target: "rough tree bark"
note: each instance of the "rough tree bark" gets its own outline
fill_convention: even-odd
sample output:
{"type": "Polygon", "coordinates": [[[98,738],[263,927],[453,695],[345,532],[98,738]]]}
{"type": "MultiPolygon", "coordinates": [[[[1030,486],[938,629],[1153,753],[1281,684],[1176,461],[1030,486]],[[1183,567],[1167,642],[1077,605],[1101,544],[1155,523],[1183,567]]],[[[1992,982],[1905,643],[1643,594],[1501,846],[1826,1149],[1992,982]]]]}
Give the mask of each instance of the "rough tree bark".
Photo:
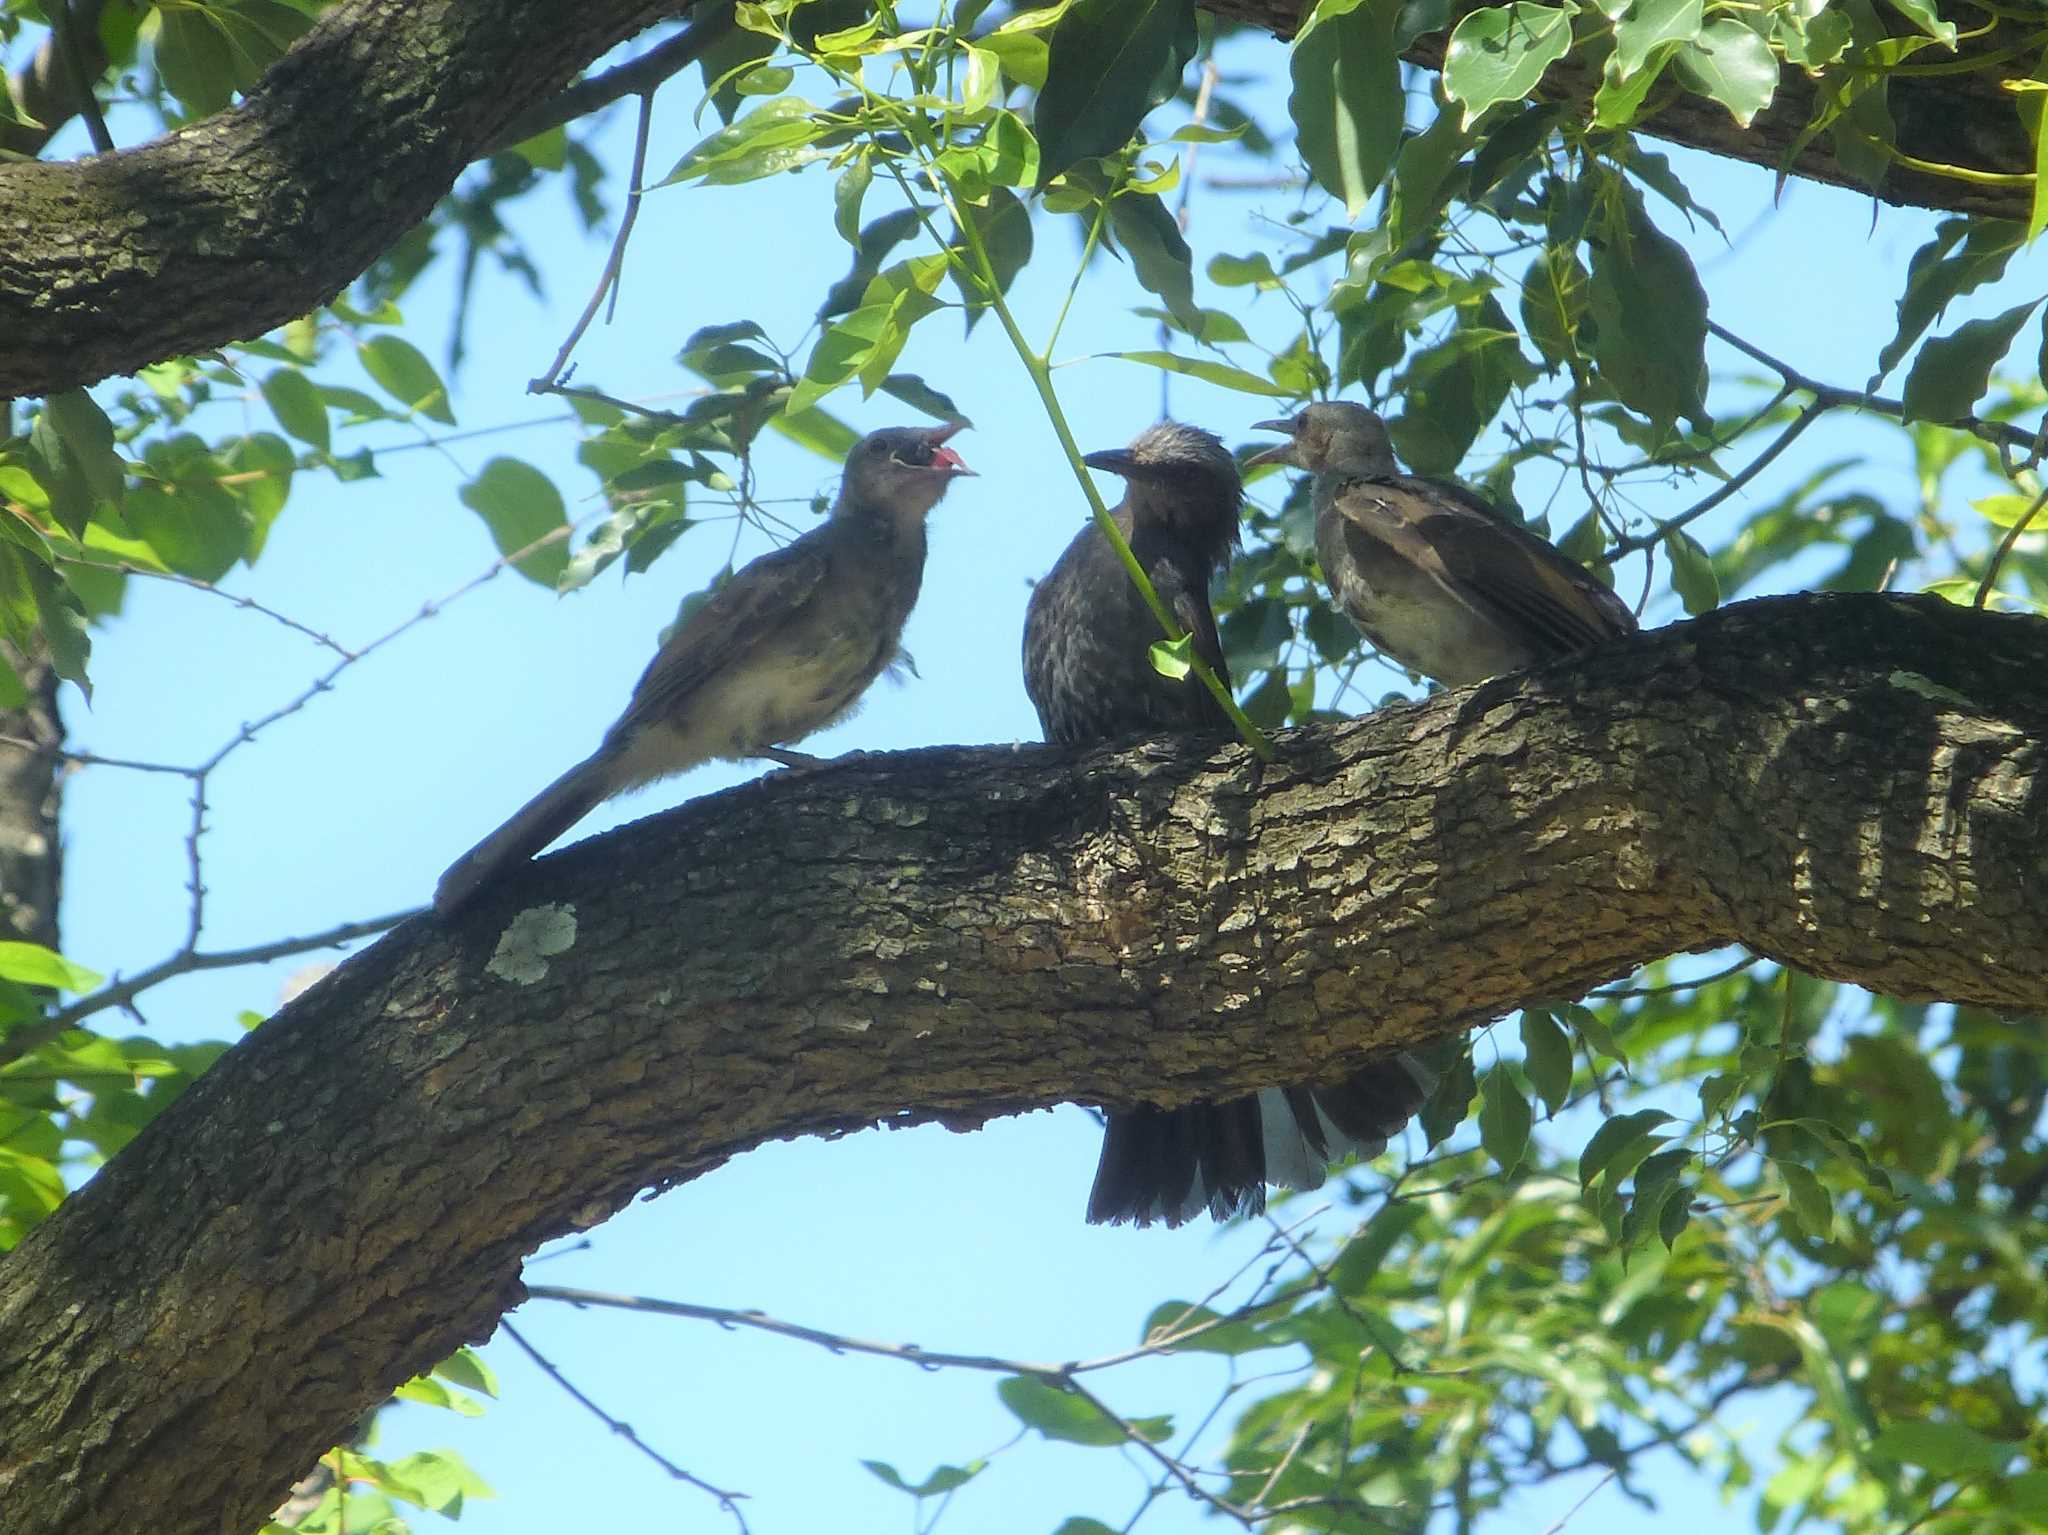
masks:
{"type": "Polygon", "coordinates": [[[769,779],[587,842],[540,863],[452,929],[414,919],[254,1032],[0,1265],[0,1498],[11,1535],[252,1529],[297,1473],[394,1385],[491,1327],[520,1296],[520,1259],[536,1245],[770,1138],[930,1117],[957,1125],[1066,1099],[1166,1102],[1341,1070],[1377,1049],[1449,1033],[1526,1001],[1570,996],[1656,956],[1730,943],[1904,996],[2048,1009],[2048,622],[1970,612],[1931,599],[1850,596],[1763,600],[1621,643],[1579,662],[1280,737],[1280,761],[1260,770],[1241,748],[1154,743],[1120,751],[954,749],[869,759],[817,775],[769,779]]]}
{"type": "MultiPolygon", "coordinates": [[[[343,0],[268,73],[259,91],[233,109],[139,148],[68,163],[0,164],[0,398],[51,393],[260,333],[325,303],[419,220],[507,124],[617,42],[686,7],[667,0],[343,0]]],[[[1923,161],[2003,174],[2031,173],[2032,152],[2004,78],[2026,76],[2032,55],[2016,54],[1976,71],[1895,79],[1888,88],[1899,150],[1923,161]]],[[[1811,114],[1815,87],[1800,69],[1786,69],[1776,103],[1745,132],[1718,105],[1680,94],[1648,124],[1660,136],[1776,169],[1811,114]]],[[[1896,202],[2025,218],[2031,190],[1893,168],[1881,196],[1896,202]]],[[[1204,0],[1215,11],[1292,34],[1304,0],[1204,0]]],[[[1597,83],[1580,62],[1563,60],[1545,80],[1553,99],[1583,102],[1597,83]]],[[[1798,175],[1851,184],[1822,136],[1786,168],[1798,175]]],[[[1421,36],[1408,56],[1431,69],[1440,65],[1447,30],[1421,36]]],[[[1986,56],[2008,47],[2010,24],[1963,45],[1986,56]]],[[[1944,0],[1967,23],[1978,15],[1944,0]]]]}

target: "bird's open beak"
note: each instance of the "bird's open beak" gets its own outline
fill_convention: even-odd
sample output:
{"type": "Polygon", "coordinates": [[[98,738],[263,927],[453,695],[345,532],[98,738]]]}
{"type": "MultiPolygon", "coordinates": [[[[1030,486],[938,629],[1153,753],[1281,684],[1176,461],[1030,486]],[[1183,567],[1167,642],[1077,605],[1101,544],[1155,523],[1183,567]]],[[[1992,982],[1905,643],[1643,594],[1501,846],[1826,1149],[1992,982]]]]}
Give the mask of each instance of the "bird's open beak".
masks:
{"type": "Polygon", "coordinates": [[[957,452],[943,445],[954,435],[968,426],[966,421],[948,423],[927,430],[926,438],[933,451],[932,467],[942,469],[955,476],[975,476],[976,472],[969,468],[957,452]]]}
{"type": "Polygon", "coordinates": [[[1082,462],[1088,466],[1128,478],[1141,474],[1144,467],[1126,449],[1111,449],[1098,451],[1083,456],[1082,462]]]}
{"type": "Polygon", "coordinates": [[[1292,439],[1293,421],[1285,419],[1276,419],[1253,423],[1252,429],[1279,432],[1287,435],[1288,440],[1250,456],[1244,462],[1245,469],[1271,464],[1292,464],[1293,443],[1292,439]]]}

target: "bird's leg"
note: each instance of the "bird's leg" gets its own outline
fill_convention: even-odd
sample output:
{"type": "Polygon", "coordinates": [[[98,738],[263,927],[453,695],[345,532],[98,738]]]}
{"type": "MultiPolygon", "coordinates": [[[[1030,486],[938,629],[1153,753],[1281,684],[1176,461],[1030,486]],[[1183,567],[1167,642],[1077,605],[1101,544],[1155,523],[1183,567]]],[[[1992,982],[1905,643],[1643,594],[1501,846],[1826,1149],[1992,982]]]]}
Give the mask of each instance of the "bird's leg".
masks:
{"type": "Polygon", "coordinates": [[[763,746],[755,749],[754,755],[775,762],[788,769],[805,772],[817,770],[831,765],[832,760],[776,746],[763,746]]]}

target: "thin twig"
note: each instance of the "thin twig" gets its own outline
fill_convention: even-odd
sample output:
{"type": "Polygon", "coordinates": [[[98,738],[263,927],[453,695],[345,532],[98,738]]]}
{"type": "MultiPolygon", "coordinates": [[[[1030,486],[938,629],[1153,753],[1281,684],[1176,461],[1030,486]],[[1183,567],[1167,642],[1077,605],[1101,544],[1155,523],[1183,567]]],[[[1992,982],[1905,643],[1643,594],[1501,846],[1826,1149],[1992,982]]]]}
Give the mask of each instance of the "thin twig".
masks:
{"type": "Polygon", "coordinates": [[[181,952],[83,998],[41,1022],[9,1030],[0,1040],[0,1067],[17,1060],[78,1025],[85,1018],[109,1008],[130,1008],[135,997],[165,981],[185,974],[263,963],[318,949],[334,947],[385,931],[417,913],[417,909],[339,925],[317,934],[282,939],[238,949],[203,952],[181,952]]]}
{"type": "Polygon", "coordinates": [[[528,382],[528,393],[548,393],[561,379],[570,356],[609,293],[615,305],[627,245],[638,214],[643,188],[646,151],[651,128],[653,94],[651,90],[641,94],[636,136],[625,209],[599,279],[584,308],[544,375],[528,382]]]}
{"type": "Polygon", "coordinates": [[[689,1472],[647,1444],[630,1425],[614,1417],[572,1383],[562,1371],[541,1354],[508,1320],[501,1320],[500,1328],[534,1363],[575,1401],[606,1425],[610,1430],[659,1466],[674,1479],[696,1488],[714,1498],[722,1509],[733,1517],[742,1535],[748,1535],[749,1527],[738,1502],[747,1494],[722,1489],[689,1472]]]}
{"type": "Polygon", "coordinates": [[[53,0],[45,6],[46,19],[56,40],[65,68],[77,97],[77,106],[86,123],[88,134],[97,153],[110,153],[115,147],[101,111],[93,86],[93,71],[88,68],[85,54],[78,41],[68,0],[53,0]]]}
{"type": "Polygon", "coordinates": [[[688,28],[632,60],[570,86],[521,114],[497,136],[485,153],[497,153],[630,95],[651,96],[660,85],[694,62],[732,31],[733,6],[720,0],[697,5],[688,28]]]}
{"type": "Polygon", "coordinates": [[[1676,516],[1659,522],[1653,531],[1620,538],[1602,557],[1607,563],[1653,547],[1670,533],[1683,527],[1724,503],[1742,490],[1816,421],[1837,404],[1817,397],[1801,410],[1780,434],[1741,470],[1714,491],[1676,516]]]}
{"type": "Polygon", "coordinates": [[[1596,1495],[1618,1476],[1618,1471],[1610,1469],[1604,1477],[1594,1484],[1576,1503],[1545,1530],[1542,1535],[1558,1535],[1565,1527],[1586,1505],[1596,1495]]]}
{"type": "Polygon", "coordinates": [[[1985,607],[2003,562],[2021,536],[2048,502],[2048,488],[2044,488],[2035,498],[2025,513],[2008,528],[1997,546],[1973,599],[1972,607],[1980,609],[1985,607]]]}

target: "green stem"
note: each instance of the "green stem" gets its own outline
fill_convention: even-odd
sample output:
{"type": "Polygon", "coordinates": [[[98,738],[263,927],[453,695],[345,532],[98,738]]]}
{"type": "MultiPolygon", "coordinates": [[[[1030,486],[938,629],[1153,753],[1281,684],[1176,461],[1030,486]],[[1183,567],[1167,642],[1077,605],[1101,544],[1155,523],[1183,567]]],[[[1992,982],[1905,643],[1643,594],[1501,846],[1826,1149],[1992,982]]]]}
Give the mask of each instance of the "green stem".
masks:
{"type": "MultiPolygon", "coordinates": [[[[1095,524],[1112,546],[1133,583],[1170,642],[1178,642],[1187,636],[1159,595],[1097,491],[1053,387],[1048,361],[1030,347],[1001,293],[975,224],[956,213],[956,219],[981,270],[981,279],[995,313],[1031,379],[1073,471],[1086,496],[1095,524]]],[[[1262,761],[1274,761],[1275,751],[1264,733],[1245,715],[1230,690],[1201,657],[1190,651],[1191,669],[1221,705],[1244,741],[1262,761]]]]}
{"type": "MultiPolygon", "coordinates": [[[[1138,592],[1171,643],[1187,637],[1162,599],[1099,495],[1053,387],[1047,358],[1031,347],[1006,301],[976,223],[960,206],[951,182],[939,167],[926,120],[920,112],[900,113],[899,122],[924,157],[925,167],[968,247],[975,267],[970,275],[980,287],[1032,381],[1075,476],[1085,495],[1096,525],[1110,543],[1138,592]]],[[[1191,669],[1218,702],[1244,741],[1263,762],[1275,760],[1275,751],[1265,734],[1245,715],[1231,691],[1208,664],[1190,651],[1191,669]]]]}

